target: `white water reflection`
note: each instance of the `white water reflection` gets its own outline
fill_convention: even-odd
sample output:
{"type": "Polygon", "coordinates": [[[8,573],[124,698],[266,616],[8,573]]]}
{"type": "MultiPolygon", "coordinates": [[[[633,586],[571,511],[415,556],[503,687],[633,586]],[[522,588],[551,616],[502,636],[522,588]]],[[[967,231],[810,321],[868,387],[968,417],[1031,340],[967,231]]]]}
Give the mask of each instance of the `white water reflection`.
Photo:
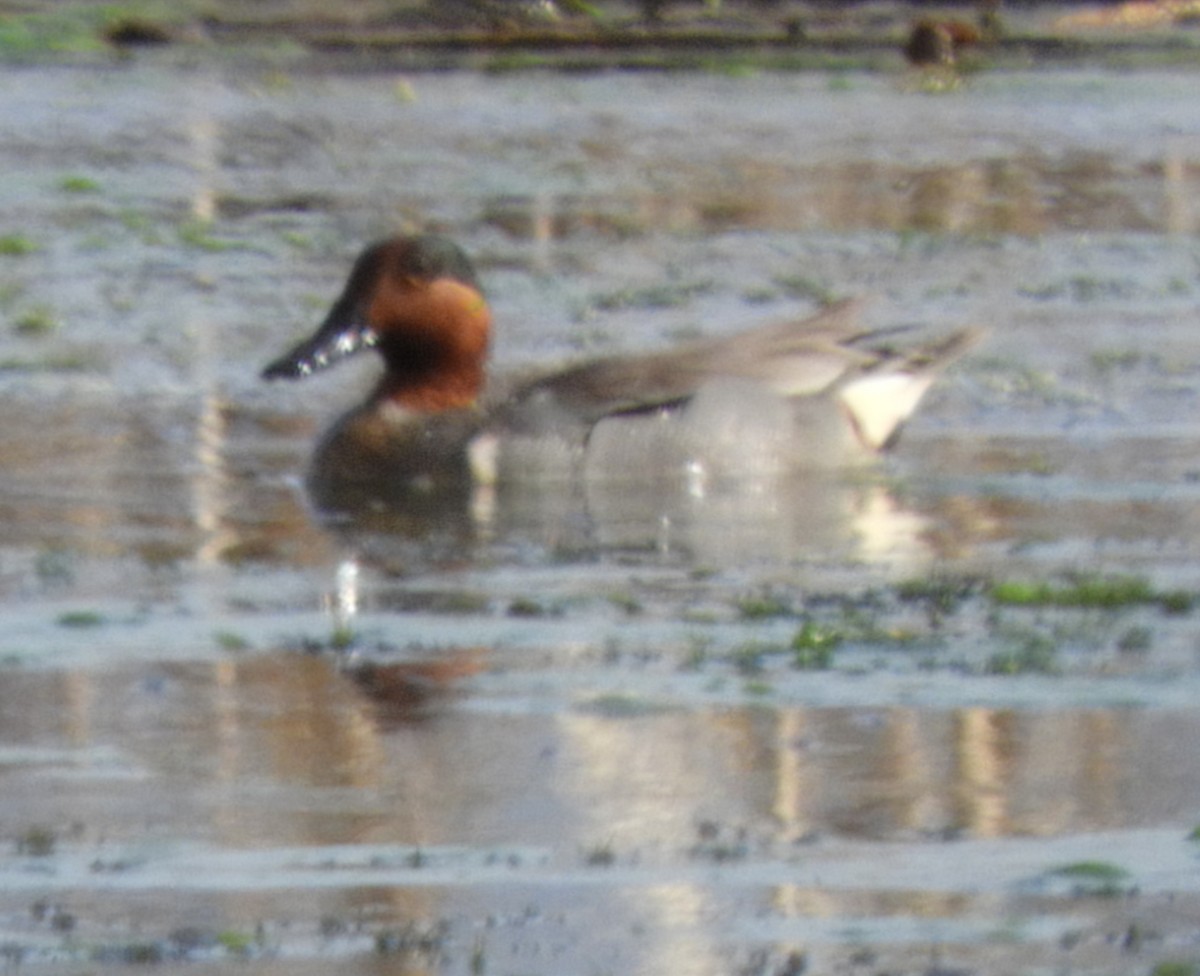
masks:
{"type": "MultiPolygon", "coordinates": [[[[135,670],[9,675],[3,723],[6,748],[4,816],[58,822],[53,810],[66,790],[89,843],[133,843],[143,830],[133,812],[157,793],[176,797],[161,815],[179,820],[167,832],[218,829],[221,841],[235,848],[385,842],[422,846],[543,846],[562,867],[607,846],[621,863],[668,864],[689,860],[755,858],[773,845],[815,837],[932,841],[951,831],[974,838],[1051,836],[1187,822],[1198,800],[1195,716],[1185,711],[867,707],[704,708],[605,714],[605,703],[542,714],[498,716],[433,697],[414,708],[397,697],[398,685],[341,673],[325,659],[283,654],[246,661],[161,667],[148,682],[135,670]]],[[[458,652],[447,650],[398,666],[436,683],[439,668],[474,667],[458,652]]]]}

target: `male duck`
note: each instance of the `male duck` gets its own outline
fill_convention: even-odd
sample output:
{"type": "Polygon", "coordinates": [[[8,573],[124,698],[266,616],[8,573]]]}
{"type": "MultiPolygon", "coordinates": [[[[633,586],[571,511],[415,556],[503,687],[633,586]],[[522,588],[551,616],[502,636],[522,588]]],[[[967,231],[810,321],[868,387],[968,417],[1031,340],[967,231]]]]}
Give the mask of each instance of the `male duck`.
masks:
{"type": "MultiPolygon", "coordinates": [[[[857,302],[837,302],[805,320],[774,323],[729,336],[689,342],[663,351],[614,355],[504,380],[486,376],[491,315],[471,262],[457,245],[442,236],[393,237],[370,245],[359,256],[342,293],[315,334],[267,366],[261,374],[268,379],[305,377],[365,348],[375,348],[386,368],[368,399],[337,421],[318,446],[308,482],[320,506],[336,508],[370,502],[394,502],[417,495],[462,496],[474,482],[497,478],[495,445],[557,443],[576,469],[598,477],[639,477],[648,465],[678,465],[694,476],[716,444],[756,445],[756,458],[781,467],[833,467],[889,448],[939,373],[980,339],[980,329],[962,329],[925,344],[899,348],[893,343],[905,329],[865,331],[856,324],[857,302]],[[773,425],[765,438],[753,428],[768,419],[773,425]]],[[[538,477],[544,466],[519,451],[498,469],[507,478],[538,477]]],[[[736,476],[746,460],[744,455],[722,470],[736,476]]]]}

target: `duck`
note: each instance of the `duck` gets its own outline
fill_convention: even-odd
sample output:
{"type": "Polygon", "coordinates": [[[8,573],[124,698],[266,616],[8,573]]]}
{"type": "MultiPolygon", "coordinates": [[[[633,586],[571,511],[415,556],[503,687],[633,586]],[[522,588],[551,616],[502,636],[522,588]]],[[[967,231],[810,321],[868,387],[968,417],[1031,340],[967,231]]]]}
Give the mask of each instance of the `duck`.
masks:
{"type": "Polygon", "coordinates": [[[769,323],[726,336],[692,340],[658,351],[622,353],[562,365],[538,366],[497,376],[488,371],[493,317],[472,261],[452,239],[428,233],[390,237],[368,245],[356,258],[344,288],[315,332],[269,363],[260,374],[266,380],[303,380],[367,349],[379,355],[384,368],[364,401],[338,418],[319,440],[310,464],[307,485],[319,508],[462,502],[475,486],[560,476],[629,479],[665,467],[693,480],[706,477],[717,465],[697,458],[721,444],[743,450],[722,472],[735,479],[754,466],[829,467],[886,453],[939,374],[978,342],[984,330],[969,326],[921,343],[905,344],[910,328],[864,329],[858,322],[860,300],[833,302],[808,318],[769,323]]]}

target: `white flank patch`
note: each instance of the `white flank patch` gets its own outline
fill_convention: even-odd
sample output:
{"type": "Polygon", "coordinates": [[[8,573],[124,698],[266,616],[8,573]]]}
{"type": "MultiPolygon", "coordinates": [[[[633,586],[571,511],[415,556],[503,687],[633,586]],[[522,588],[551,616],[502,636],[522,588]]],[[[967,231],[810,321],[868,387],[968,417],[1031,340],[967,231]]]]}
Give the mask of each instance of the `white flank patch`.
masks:
{"type": "Polygon", "coordinates": [[[852,416],[857,430],[865,445],[876,450],[882,447],[897,429],[913,412],[933,382],[934,376],[926,374],[917,375],[898,373],[867,376],[849,384],[839,392],[839,397],[852,416]]]}

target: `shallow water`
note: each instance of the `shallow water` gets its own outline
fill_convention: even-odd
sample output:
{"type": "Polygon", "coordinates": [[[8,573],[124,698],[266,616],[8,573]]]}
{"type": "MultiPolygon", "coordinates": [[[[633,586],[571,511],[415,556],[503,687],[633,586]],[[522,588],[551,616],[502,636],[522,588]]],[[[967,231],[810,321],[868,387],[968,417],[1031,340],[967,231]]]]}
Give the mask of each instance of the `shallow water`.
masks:
{"type": "Polygon", "coordinates": [[[1064,570],[1141,574],[1162,591],[1200,587],[1196,206],[1200,121],[1190,73],[1009,73],[974,77],[961,91],[931,98],[892,78],[863,75],[355,75],[258,71],[145,60],[119,68],[7,68],[0,117],[0,207],[13,254],[0,255],[0,588],[6,624],[0,642],[0,948],[9,964],[47,972],[142,965],[365,972],[797,972],[803,955],[814,971],[1139,971],[1197,954],[1195,849],[1187,841],[1198,807],[1195,619],[1149,603],[1121,610],[998,608],[977,588],[945,613],[894,588],[899,580],[1052,577],[1064,570]],[[478,261],[496,311],[501,365],[643,346],[809,311],[829,296],[871,293],[871,323],[987,324],[992,338],[944,378],[879,470],[693,493],[545,490],[478,498],[454,520],[429,524],[411,511],[328,524],[311,512],[300,482],[313,437],[371,381],[368,360],[296,386],[261,384],[258,369],[318,321],[363,240],[417,225],[451,232],[478,261]],[[805,620],[854,631],[824,671],[794,668],[792,644],[805,620]],[[1010,677],[988,673],[999,651],[1056,647],[1054,666],[1010,677]],[[1100,861],[1127,873],[1080,880],[1055,868],[1100,861]]]}

